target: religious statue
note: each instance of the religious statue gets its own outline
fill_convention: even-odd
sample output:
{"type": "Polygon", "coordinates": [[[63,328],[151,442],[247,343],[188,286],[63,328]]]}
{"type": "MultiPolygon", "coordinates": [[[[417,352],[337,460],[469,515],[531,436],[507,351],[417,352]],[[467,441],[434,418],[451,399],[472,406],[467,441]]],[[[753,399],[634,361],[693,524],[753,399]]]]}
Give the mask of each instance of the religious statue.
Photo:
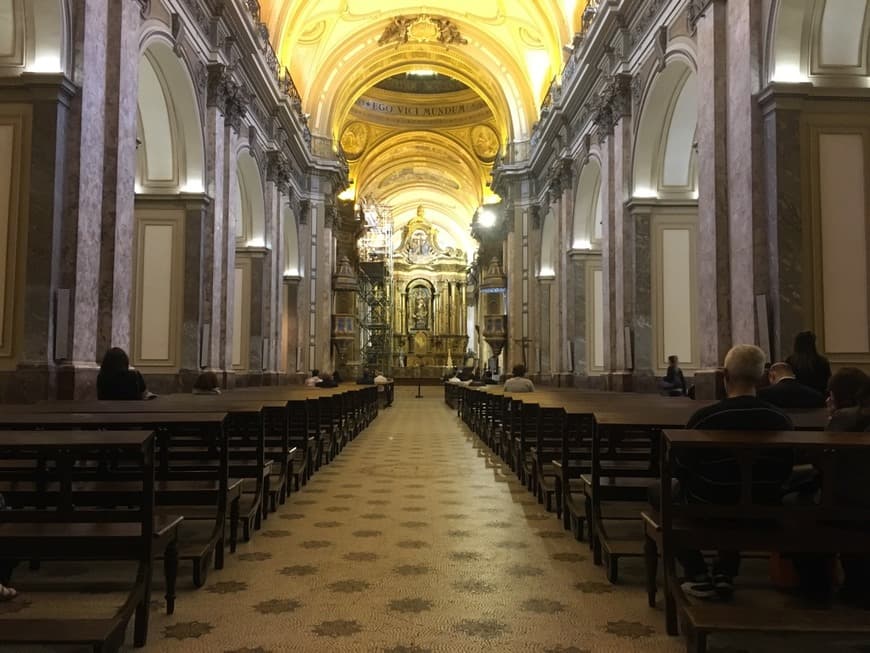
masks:
{"type": "Polygon", "coordinates": [[[415,289],[411,298],[412,310],[413,329],[418,330],[425,330],[429,328],[429,293],[426,288],[419,287],[415,289]]]}

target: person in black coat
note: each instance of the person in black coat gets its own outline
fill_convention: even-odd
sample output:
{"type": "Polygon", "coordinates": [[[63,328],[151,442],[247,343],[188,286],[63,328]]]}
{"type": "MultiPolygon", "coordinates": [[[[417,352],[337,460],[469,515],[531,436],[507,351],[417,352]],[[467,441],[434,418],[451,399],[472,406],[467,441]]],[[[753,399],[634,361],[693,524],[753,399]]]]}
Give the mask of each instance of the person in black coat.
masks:
{"type": "Polygon", "coordinates": [[[687,393],[687,384],[683,373],[679,365],[679,359],[675,354],[668,357],[669,365],[664,378],[661,383],[661,387],[664,393],[670,396],[685,396],[687,393]]]}
{"type": "Polygon", "coordinates": [[[794,372],[789,364],[782,362],[778,362],[771,366],[768,375],[770,385],[759,390],[758,395],[760,399],[780,408],[787,409],[811,409],[825,407],[825,396],[816,390],[799,382],[796,378],[794,372]]]}
{"type": "Polygon", "coordinates": [[[147,390],[144,379],[139,371],[129,367],[129,357],[123,349],[113,347],[107,351],[103,359],[97,379],[97,395],[99,400],[142,400],[152,396],[147,390]]]}
{"type": "Polygon", "coordinates": [[[801,383],[814,389],[822,394],[826,392],[827,385],[831,375],[831,368],[828,359],[818,353],[816,346],[816,335],[811,331],[804,331],[797,334],[794,343],[794,351],[786,360],[794,372],[796,379],[801,383]]]}

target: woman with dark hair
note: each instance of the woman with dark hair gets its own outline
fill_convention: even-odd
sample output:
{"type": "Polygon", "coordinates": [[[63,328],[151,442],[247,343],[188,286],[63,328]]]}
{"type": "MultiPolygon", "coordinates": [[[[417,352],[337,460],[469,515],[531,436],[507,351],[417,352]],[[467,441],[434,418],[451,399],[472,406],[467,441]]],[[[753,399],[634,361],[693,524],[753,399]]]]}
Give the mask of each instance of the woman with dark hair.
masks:
{"type": "Polygon", "coordinates": [[[103,359],[97,379],[97,395],[99,400],[140,400],[154,396],[147,392],[144,379],[140,373],[129,366],[129,357],[123,349],[113,347],[107,351],[103,359]]]}
{"type": "Polygon", "coordinates": [[[793,370],[797,381],[824,394],[827,388],[828,381],[831,376],[831,368],[828,359],[818,353],[816,346],[816,335],[811,331],[802,331],[795,336],[793,353],[786,360],[793,370]]]}

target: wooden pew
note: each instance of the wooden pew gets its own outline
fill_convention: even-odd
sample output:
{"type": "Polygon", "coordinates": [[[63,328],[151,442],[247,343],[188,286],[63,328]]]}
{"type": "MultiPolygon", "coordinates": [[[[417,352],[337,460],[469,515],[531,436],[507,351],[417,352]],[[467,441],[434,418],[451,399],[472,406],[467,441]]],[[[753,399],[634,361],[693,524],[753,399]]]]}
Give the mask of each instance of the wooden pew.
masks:
{"type": "Polygon", "coordinates": [[[723,631],[803,634],[822,633],[840,636],[870,633],[866,612],[837,606],[829,610],[774,607],[766,608],[690,601],[681,590],[675,562],[675,551],[721,549],[739,551],[834,555],[840,553],[867,555],[870,550],[870,509],[846,505],[834,492],[838,457],[870,452],[870,443],[865,433],[703,431],[685,430],[665,430],[661,449],[662,489],[659,510],[649,509],[643,513],[649,604],[655,606],[658,551],[662,556],[664,575],[665,614],[668,634],[678,635],[678,615],[683,617],[688,653],[704,653],[708,633],[723,631]],[[692,504],[675,502],[671,493],[675,453],[712,448],[733,451],[739,464],[738,499],[733,505],[692,504]],[[761,453],[778,450],[795,451],[814,461],[820,472],[821,489],[819,502],[808,505],[803,501],[788,505],[766,503],[753,496],[753,463],[761,453]]]}
{"type": "MultiPolygon", "coordinates": [[[[194,396],[186,394],[161,397],[151,401],[86,401],[70,400],[41,402],[33,406],[9,406],[9,410],[28,410],[49,413],[72,413],[115,414],[134,413],[225,412],[229,414],[225,424],[228,451],[230,478],[243,480],[243,493],[239,508],[239,518],[244,540],[249,541],[252,529],[259,529],[272,482],[272,459],[266,459],[265,414],[270,409],[285,410],[285,403],[249,400],[239,401],[225,395],[204,395],[194,396]]],[[[284,469],[279,464],[279,473],[273,482],[279,489],[284,482],[284,469]]]]}
{"type": "Polygon", "coordinates": [[[86,619],[31,619],[8,616],[0,618],[0,644],[91,645],[96,650],[119,650],[130,618],[135,612],[134,643],[138,648],[146,644],[150,607],[152,568],[156,556],[163,554],[168,614],[174,611],[178,532],[182,517],[155,513],[155,437],[152,431],[0,431],[0,485],[9,509],[0,512],[0,549],[7,583],[13,564],[19,560],[133,561],[139,565],[124,604],[111,617],[86,619]]]}
{"type": "Polygon", "coordinates": [[[156,500],[158,514],[182,514],[187,521],[202,521],[213,524],[212,530],[203,542],[184,537],[179,547],[179,559],[193,561],[193,583],[199,588],[205,583],[212,555],[216,569],[223,568],[226,521],[230,520],[229,551],[235,552],[237,540],[239,507],[243,481],[229,478],[229,457],[226,432],[223,427],[228,415],[224,412],[63,414],[2,411],[0,415],[0,430],[152,429],[157,432],[156,500]]]}

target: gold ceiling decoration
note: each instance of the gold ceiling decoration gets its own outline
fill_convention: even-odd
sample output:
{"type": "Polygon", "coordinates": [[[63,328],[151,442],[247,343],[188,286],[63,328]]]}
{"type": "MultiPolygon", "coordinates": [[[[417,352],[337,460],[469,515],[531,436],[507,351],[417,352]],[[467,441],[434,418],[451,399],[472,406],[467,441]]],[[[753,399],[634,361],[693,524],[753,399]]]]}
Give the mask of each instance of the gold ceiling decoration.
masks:
{"type": "Polygon", "coordinates": [[[397,16],[391,20],[378,41],[378,45],[414,43],[430,43],[437,42],[446,46],[453,45],[467,45],[469,41],[462,36],[458,27],[447,18],[421,14],[415,17],[397,16]]]}

